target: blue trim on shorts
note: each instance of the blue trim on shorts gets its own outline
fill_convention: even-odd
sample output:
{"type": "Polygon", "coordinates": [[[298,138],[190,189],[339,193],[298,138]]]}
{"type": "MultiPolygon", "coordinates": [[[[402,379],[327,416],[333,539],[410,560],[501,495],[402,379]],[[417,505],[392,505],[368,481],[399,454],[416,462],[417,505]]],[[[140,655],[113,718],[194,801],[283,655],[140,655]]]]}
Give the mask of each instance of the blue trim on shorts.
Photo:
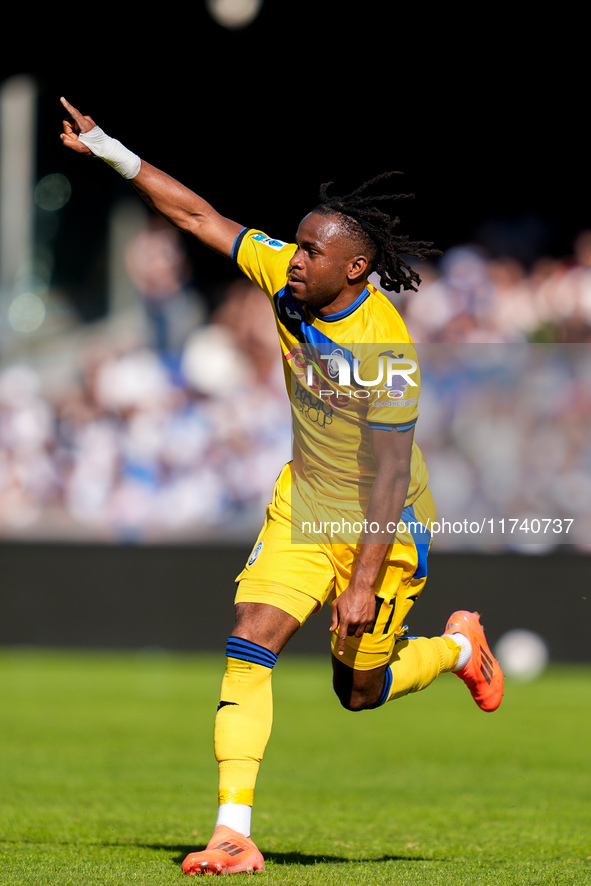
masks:
{"type": "Polygon", "coordinates": [[[426,577],[428,573],[427,564],[427,558],[431,536],[430,531],[419,522],[416,517],[414,511],[414,507],[411,505],[404,508],[401,515],[401,520],[409,526],[411,534],[417,550],[418,560],[418,565],[413,577],[417,579],[426,577]]]}
{"type": "Polygon", "coordinates": [[[386,668],[384,684],[381,694],[377,702],[373,705],[371,705],[369,709],[374,709],[383,705],[387,700],[390,693],[393,680],[392,670],[390,666],[386,668]]]}
{"type": "Polygon", "coordinates": [[[269,650],[259,645],[245,639],[240,638],[230,637],[227,642],[226,651],[226,656],[273,668],[279,657],[269,650]]]}

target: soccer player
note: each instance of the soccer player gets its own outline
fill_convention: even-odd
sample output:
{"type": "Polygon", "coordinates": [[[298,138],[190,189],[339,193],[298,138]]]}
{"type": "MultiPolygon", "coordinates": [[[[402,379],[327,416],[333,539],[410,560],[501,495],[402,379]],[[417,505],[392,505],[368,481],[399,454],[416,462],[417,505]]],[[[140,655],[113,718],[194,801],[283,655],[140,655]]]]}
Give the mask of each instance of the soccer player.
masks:
{"type": "Polygon", "coordinates": [[[379,207],[403,195],[374,195],[370,193],[396,173],[386,173],[344,197],[329,195],[329,186],[322,186],[319,204],[300,222],[294,243],[285,243],[222,216],[204,199],[123,147],[62,98],[71,119],[64,120],[63,144],[79,153],[99,156],[127,178],[151,207],[171,223],[231,260],[268,295],[275,313],[293,419],[294,455],[278,478],[259,538],[237,582],[235,626],[226,647],[227,662],[215,724],[214,744],[219,767],[219,805],[215,831],[206,849],[189,854],[181,866],[187,874],[264,870],[264,859],[249,835],[256,775],[271,731],[272,713],[271,675],[280,652],[301,624],[327,601],[332,607],[333,686],[342,706],[354,711],[376,707],[425,687],[443,672],[453,671],[465,682],[478,705],[485,711],[496,710],[503,696],[503,675],[488,646],[477,614],[459,610],[451,616],[441,637],[405,637],[405,618],[426,583],[431,521],[436,518],[425,463],[414,439],[420,379],[416,355],[405,325],[392,303],[367,280],[375,271],[386,290],[415,289],[421,278],[402,256],[421,258],[433,253],[430,243],[414,242],[394,232],[399,222],[379,207]]]}

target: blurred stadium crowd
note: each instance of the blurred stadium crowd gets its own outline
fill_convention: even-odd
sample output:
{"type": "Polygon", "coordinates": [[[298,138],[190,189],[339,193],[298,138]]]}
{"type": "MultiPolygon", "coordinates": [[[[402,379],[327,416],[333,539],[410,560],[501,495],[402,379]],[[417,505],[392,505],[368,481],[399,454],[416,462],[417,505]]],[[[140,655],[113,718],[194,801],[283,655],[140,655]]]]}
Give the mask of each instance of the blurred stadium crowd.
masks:
{"type": "MultiPolygon", "coordinates": [[[[245,280],[233,282],[213,308],[208,298],[190,289],[186,255],[174,229],[154,223],[128,245],[127,270],[137,295],[133,314],[58,335],[42,360],[3,360],[0,364],[0,536],[9,538],[116,540],[135,542],[254,538],[279,469],[291,455],[290,418],[272,312],[263,294],[245,280]]],[[[591,550],[591,358],[585,345],[591,342],[591,232],[582,232],[569,259],[542,258],[527,270],[514,259],[490,259],[471,246],[450,249],[436,265],[419,267],[423,280],[419,292],[393,297],[419,347],[423,384],[418,439],[430,467],[432,488],[442,516],[453,519],[518,515],[576,519],[568,536],[532,537],[531,550],[546,550],[565,540],[581,550],[591,550]]],[[[481,538],[440,537],[436,544],[444,548],[487,546],[481,538]]],[[[511,538],[488,541],[493,547],[511,546],[511,538]]]]}

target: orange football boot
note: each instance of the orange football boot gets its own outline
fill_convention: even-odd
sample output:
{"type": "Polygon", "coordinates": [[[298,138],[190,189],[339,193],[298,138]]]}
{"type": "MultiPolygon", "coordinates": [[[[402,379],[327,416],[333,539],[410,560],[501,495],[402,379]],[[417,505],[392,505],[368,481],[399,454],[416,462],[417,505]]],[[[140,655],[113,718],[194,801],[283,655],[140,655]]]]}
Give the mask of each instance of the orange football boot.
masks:
{"type": "Polygon", "coordinates": [[[205,850],[191,853],[186,857],[182,864],[182,869],[188,875],[205,874],[209,875],[244,872],[251,873],[258,870],[264,871],[264,858],[250,837],[246,837],[238,832],[224,825],[218,825],[205,850]]]}
{"type": "Polygon", "coordinates": [[[486,640],[483,628],[480,623],[479,614],[466,611],[456,611],[450,617],[445,629],[445,634],[461,633],[469,639],[472,647],[472,653],[469,661],[463,668],[455,672],[459,678],[463,680],[468,687],[477,705],[484,711],[495,711],[499,706],[503,697],[504,677],[498,662],[493,656],[486,640]]]}

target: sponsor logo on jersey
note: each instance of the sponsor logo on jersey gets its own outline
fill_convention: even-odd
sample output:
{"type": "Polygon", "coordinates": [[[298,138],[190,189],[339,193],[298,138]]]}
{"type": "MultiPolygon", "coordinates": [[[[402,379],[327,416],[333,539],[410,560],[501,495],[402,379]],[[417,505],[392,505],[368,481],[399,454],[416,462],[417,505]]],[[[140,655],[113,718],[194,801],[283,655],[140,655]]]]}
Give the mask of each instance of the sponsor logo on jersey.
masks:
{"type": "Polygon", "coordinates": [[[285,242],[265,236],[264,234],[257,234],[252,235],[252,239],[264,244],[275,250],[280,251],[283,247],[287,245],[285,242]]]}
{"type": "MultiPolygon", "coordinates": [[[[416,398],[412,398],[404,400],[391,399],[387,401],[380,401],[372,404],[373,407],[408,407],[416,404],[416,398]]],[[[393,392],[397,394],[399,392],[393,392]]]]}
{"type": "Polygon", "coordinates": [[[406,378],[401,375],[394,375],[384,384],[384,388],[389,391],[388,396],[393,399],[402,398],[408,386],[406,378]]]}

